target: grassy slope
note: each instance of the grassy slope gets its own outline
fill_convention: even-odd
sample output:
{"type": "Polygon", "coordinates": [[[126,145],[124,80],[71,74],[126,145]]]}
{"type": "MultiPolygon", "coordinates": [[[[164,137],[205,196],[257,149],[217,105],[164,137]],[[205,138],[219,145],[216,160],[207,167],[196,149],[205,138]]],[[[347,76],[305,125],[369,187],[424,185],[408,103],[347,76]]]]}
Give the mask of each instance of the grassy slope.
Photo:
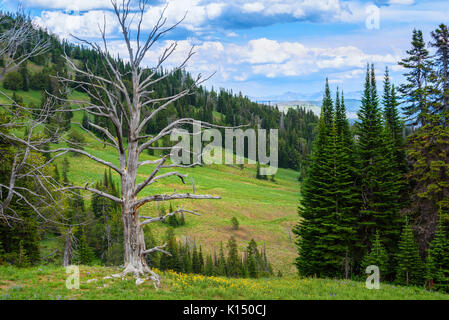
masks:
{"type": "Polygon", "coordinates": [[[65,286],[67,275],[62,267],[41,266],[30,269],[19,269],[12,267],[0,267],[0,299],[115,299],[233,299],[266,299],[270,300],[297,299],[374,299],[449,299],[449,295],[440,294],[413,287],[401,287],[381,284],[380,290],[369,290],[365,288],[364,283],[344,280],[312,279],[300,279],[296,277],[292,277],[265,279],[232,279],[194,275],[177,274],[172,272],[162,273],[162,287],[157,291],[149,281],[136,287],[133,279],[129,278],[124,280],[114,278],[105,280],[103,278],[117,272],[119,269],[100,267],[80,267],[80,290],[68,290],[65,286]]]}
{"type": "MultiPolygon", "coordinates": [[[[268,255],[276,272],[280,269],[286,277],[281,279],[260,279],[256,280],[242,279],[207,278],[195,275],[178,275],[171,273],[163,273],[163,287],[157,291],[147,282],[137,288],[133,281],[101,280],[105,276],[118,271],[111,268],[97,267],[81,267],[81,290],[70,291],[65,288],[64,283],[67,276],[62,267],[43,266],[27,269],[19,269],[12,267],[0,267],[0,299],[266,299],[449,299],[448,295],[432,293],[416,288],[407,288],[383,285],[380,290],[367,290],[363,283],[347,281],[315,279],[300,279],[296,277],[293,263],[296,253],[289,231],[297,220],[296,210],[299,188],[297,180],[298,174],[291,170],[279,169],[275,182],[255,180],[255,166],[246,165],[244,170],[222,165],[215,165],[178,171],[186,173],[194,179],[197,193],[208,193],[222,196],[221,200],[182,201],[174,202],[174,206],[183,203],[187,208],[199,211],[203,217],[188,216],[186,225],[174,230],[179,238],[184,236],[196,240],[204,246],[206,251],[218,246],[220,241],[226,241],[232,233],[242,249],[252,237],[261,245],[266,244],[268,255]],[[230,220],[234,215],[240,220],[240,229],[236,231],[232,230],[230,220]],[[100,281],[87,284],[86,280],[94,278],[100,281]]],[[[69,155],[68,159],[70,163],[69,179],[75,183],[83,185],[88,181],[93,182],[103,179],[104,167],[86,158],[69,155]]],[[[171,178],[144,190],[143,195],[164,192],[191,192],[191,182],[189,177],[186,185],[181,185],[177,179],[171,178]]],[[[98,144],[91,137],[86,136],[88,143],[86,150],[109,161],[117,163],[117,158],[111,149],[98,144]]],[[[39,93],[34,91],[18,92],[27,104],[33,100],[37,105],[40,100],[39,93]]],[[[142,214],[151,215],[157,214],[155,205],[149,205],[142,208],[142,214]]],[[[167,227],[159,224],[151,226],[160,239],[167,227]]],[[[152,167],[142,168],[139,183],[151,172],[152,167]]],[[[81,113],[75,113],[73,122],[81,122],[81,113]]],[[[55,244],[50,241],[44,246],[51,246],[55,244]]],[[[153,158],[145,154],[142,159],[153,158]]],[[[82,131],[74,124],[73,129],[82,131]]],[[[118,175],[114,175],[114,179],[118,182],[118,175]]]]}
{"type": "MultiPolygon", "coordinates": [[[[186,216],[187,225],[175,229],[176,234],[179,238],[183,236],[195,239],[207,250],[219,246],[220,241],[227,241],[230,235],[234,235],[242,249],[252,237],[260,245],[266,244],[268,255],[273,264],[275,270],[281,269],[283,273],[294,273],[293,263],[296,252],[293,244],[290,240],[289,231],[298,219],[296,211],[299,188],[297,179],[298,174],[291,170],[279,169],[275,182],[259,180],[255,179],[256,169],[254,165],[248,165],[242,170],[224,165],[212,165],[208,166],[186,169],[180,169],[176,171],[189,174],[184,186],[178,178],[172,178],[156,183],[142,192],[141,197],[156,193],[185,192],[192,192],[192,179],[194,180],[196,193],[220,195],[222,200],[199,200],[173,201],[173,206],[183,204],[185,208],[200,212],[201,217],[190,215],[186,216]],[[230,221],[233,216],[237,217],[240,223],[240,228],[236,231],[232,230],[230,221]]],[[[69,179],[82,186],[88,181],[94,182],[103,178],[104,168],[100,165],[83,157],[69,157],[70,166],[69,179]]],[[[117,158],[112,149],[100,146],[91,138],[86,137],[91,144],[86,150],[97,156],[117,164],[117,158]]],[[[141,215],[157,215],[157,203],[141,207],[141,215]]],[[[141,167],[138,183],[142,181],[153,171],[153,166],[141,167]]],[[[167,227],[159,223],[151,226],[156,234],[161,238],[167,227]]],[[[75,114],[74,122],[81,122],[81,114],[75,114]]],[[[141,160],[155,158],[143,153],[141,160]]],[[[118,182],[119,176],[114,174],[114,180],[118,182]]]]}
{"type": "MultiPolygon", "coordinates": [[[[246,165],[244,170],[224,165],[212,165],[188,169],[178,169],[182,173],[187,173],[186,185],[182,185],[178,178],[170,178],[156,183],[142,192],[142,196],[155,193],[168,192],[192,192],[192,179],[194,180],[196,193],[220,195],[222,200],[190,200],[173,202],[174,206],[183,204],[185,208],[198,211],[202,217],[186,215],[186,225],[175,229],[178,238],[187,237],[200,243],[206,251],[211,251],[214,247],[218,248],[220,241],[226,242],[231,234],[235,236],[241,249],[253,238],[261,246],[266,245],[268,256],[273,265],[275,272],[280,269],[285,274],[295,274],[293,263],[296,253],[290,231],[297,219],[296,211],[299,188],[297,179],[298,173],[292,170],[280,169],[276,175],[276,182],[255,179],[256,170],[255,165],[246,165]],[[230,221],[233,216],[237,217],[240,223],[240,228],[236,231],[232,230],[230,221]]],[[[79,185],[84,185],[88,181],[94,183],[102,179],[104,172],[103,166],[83,156],[75,157],[71,155],[66,157],[70,162],[69,180],[79,185]]],[[[118,157],[113,149],[100,144],[76,125],[72,125],[72,128],[84,134],[88,144],[85,149],[94,155],[112,162],[118,165],[118,157]]],[[[38,106],[40,102],[40,92],[31,90],[27,92],[21,91],[16,92],[28,105],[31,101],[38,106]]],[[[141,214],[148,215],[157,215],[157,204],[144,206],[141,210],[141,214]]],[[[151,226],[158,239],[162,237],[166,229],[166,225],[156,224],[151,226]]],[[[140,169],[139,183],[152,172],[153,166],[147,166],[140,169]]],[[[75,111],[73,122],[81,123],[82,119],[82,113],[75,111]]],[[[157,158],[148,156],[146,153],[142,155],[141,160],[157,158]]],[[[77,99],[83,98],[83,94],[75,93],[77,99]]],[[[114,179],[118,184],[119,176],[115,173],[114,179]]],[[[8,95],[12,95],[12,91],[4,90],[8,95]]],[[[56,162],[61,164],[62,158],[56,162]]],[[[165,203],[167,210],[169,204],[165,203]]],[[[220,116],[217,112],[216,117],[220,116]]]]}

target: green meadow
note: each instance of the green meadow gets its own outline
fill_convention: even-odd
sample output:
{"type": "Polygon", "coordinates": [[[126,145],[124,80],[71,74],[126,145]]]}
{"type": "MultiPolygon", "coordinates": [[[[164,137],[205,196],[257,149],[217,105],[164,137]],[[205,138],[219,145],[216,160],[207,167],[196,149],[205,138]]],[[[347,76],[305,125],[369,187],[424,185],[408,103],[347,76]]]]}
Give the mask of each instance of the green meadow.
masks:
{"type": "Polygon", "coordinates": [[[118,268],[80,266],[80,282],[79,289],[67,289],[66,284],[68,275],[63,267],[45,266],[23,269],[3,265],[0,269],[0,300],[16,299],[77,300],[117,299],[124,300],[128,299],[135,300],[144,299],[167,300],[174,299],[191,300],[208,299],[218,300],[222,299],[231,300],[310,300],[314,299],[329,300],[449,300],[449,295],[427,291],[421,288],[396,286],[381,283],[379,290],[370,290],[366,288],[364,283],[346,280],[318,279],[306,278],[302,279],[295,276],[290,276],[281,278],[257,279],[234,279],[218,277],[208,277],[191,274],[181,274],[170,271],[160,273],[162,280],[162,286],[156,290],[151,281],[147,281],[137,286],[131,276],[125,279],[115,278],[110,278],[111,274],[118,273],[118,268]]]}

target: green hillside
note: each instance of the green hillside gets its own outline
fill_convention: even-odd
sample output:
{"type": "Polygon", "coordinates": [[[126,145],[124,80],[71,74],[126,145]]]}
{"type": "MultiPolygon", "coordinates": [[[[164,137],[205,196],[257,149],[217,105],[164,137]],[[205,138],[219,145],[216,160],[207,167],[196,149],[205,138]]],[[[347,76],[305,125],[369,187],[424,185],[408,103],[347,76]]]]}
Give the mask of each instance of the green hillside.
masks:
{"type": "MultiPolygon", "coordinates": [[[[175,229],[177,238],[187,237],[200,243],[207,252],[219,247],[220,241],[225,243],[233,234],[242,250],[252,238],[261,246],[265,245],[268,257],[275,271],[280,270],[285,274],[295,274],[296,270],[293,264],[296,253],[293,236],[290,230],[297,221],[297,202],[299,194],[298,171],[279,168],[274,181],[256,179],[256,166],[245,164],[244,169],[225,165],[214,165],[176,170],[189,175],[184,186],[177,177],[165,179],[145,189],[142,193],[141,197],[154,193],[171,192],[175,189],[180,192],[192,192],[192,178],[194,182],[196,193],[220,195],[222,200],[172,201],[173,206],[183,204],[186,209],[197,211],[202,217],[190,215],[186,217],[186,225],[175,229]],[[231,217],[236,217],[240,224],[239,230],[232,230],[231,217]]],[[[83,156],[66,155],[70,168],[67,176],[73,184],[82,186],[89,182],[94,183],[103,179],[105,167],[83,156]]],[[[102,145],[74,123],[82,123],[82,112],[73,112],[72,129],[81,133],[86,141],[85,151],[118,165],[118,159],[112,148],[102,145]]],[[[24,103],[40,103],[40,93],[33,90],[25,92],[19,90],[15,94],[23,98],[24,103]]],[[[167,226],[159,223],[150,225],[160,242],[167,226]]],[[[156,204],[141,207],[141,215],[158,215],[156,204]]],[[[140,183],[152,172],[153,166],[140,167],[140,183]]],[[[157,159],[143,152],[141,160],[157,159]]],[[[56,162],[61,169],[64,158],[60,158],[56,162]]],[[[84,98],[83,94],[75,92],[74,98],[84,98]]],[[[118,183],[118,174],[112,177],[118,183]]],[[[49,253],[43,248],[42,255],[49,253]]],[[[53,249],[53,245],[44,242],[53,249]]],[[[11,95],[11,91],[5,91],[11,95]]]]}

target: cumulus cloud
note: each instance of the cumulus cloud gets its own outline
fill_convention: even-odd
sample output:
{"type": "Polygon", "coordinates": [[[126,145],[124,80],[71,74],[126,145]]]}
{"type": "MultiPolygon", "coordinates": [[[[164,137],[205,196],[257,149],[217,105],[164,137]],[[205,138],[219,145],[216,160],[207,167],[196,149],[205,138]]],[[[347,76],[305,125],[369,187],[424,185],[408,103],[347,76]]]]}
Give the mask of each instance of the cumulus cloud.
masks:
{"type": "MultiPolygon", "coordinates": [[[[331,22],[363,21],[365,14],[362,9],[365,5],[356,0],[282,0],[261,0],[249,2],[245,0],[228,1],[224,0],[163,0],[150,3],[145,14],[144,28],[150,29],[158,18],[164,7],[168,4],[166,11],[167,23],[173,23],[179,21],[187,13],[187,15],[181,27],[191,31],[211,31],[218,27],[223,29],[238,28],[250,28],[256,26],[264,26],[276,23],[292,21],[331,22]]],[[[104,10],[111,9],[110,0],[23,0],[24,6],[42,8],[46,11],[50,9],[57,9],[76,12],[90,10],[104,10]]],[[[137,0],[132,0],[132,7],[137,9],[135,5],[137,0]]]]}
{"type": "MultiPolygon", "coordinates": [[[[299,42],[278,41],[265,38],[260,38],[242,44],[224,43],[217,41],[200,41],[193,39],[178,41],[177,51],[166,61],[165,68],[172,68],[183,62],[189,49],[194,43],[196,53],[188,64],[187,69],[194,74],[200,73],[206,75],[216,72],[215,80],[226,80],[230,77],[236,81],[245,81],[256,76],[268,78],[305,76],[324,71],[329,74],[330,82],[339,83],[364,75],[366,63],[395,64],[399,58],[391,54],[381,55],[364,53],[361,49],[354,47],[318,48],[307,46],[299,42]]],[[[158,44],[145,58],[144,63],[149,66],[154,66],[165,48],[172,42],[167,40],[158,44]]],[[[112,41],[109,47],[115,53],[124,58],[127,54],[126,46],[119,41],[112,41]]]]}
{"type": "Polygon", "coordinates": [[[92,38],[99,37],[100,33],[99,26],[103,27],[104,19],[106,19],[106,34],[111,34],[117,30],[118,24],[115,17],[112,13],[108,11],[93,10],[79,15],[73,15],[58,11],[43,11],[40,17],[35,17],[34,22],[39,25],[64,38],[70,38],[70,34],[83,38],[92,38]]]}
{"type": "Polygon", "coordinates": [[[25,6],[42,8],[49,9],[58,9],[76,11],[82,11],[96,9],[104,9],[111,8],[111,4],[110,0],[75,0],[77,1],[69,0],[22,0],[22,2],[25,6]]]}

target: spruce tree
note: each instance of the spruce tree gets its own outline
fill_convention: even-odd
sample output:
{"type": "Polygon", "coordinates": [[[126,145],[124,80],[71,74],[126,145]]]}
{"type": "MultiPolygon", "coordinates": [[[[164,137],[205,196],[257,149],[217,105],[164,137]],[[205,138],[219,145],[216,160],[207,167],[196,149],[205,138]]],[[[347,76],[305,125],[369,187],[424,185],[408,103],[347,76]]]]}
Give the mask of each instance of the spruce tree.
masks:
{"type": "Polygon", "coordinates": [[[258,278],[259,274],[259,269],[257,263],[257,253],[258,255],[257,245],[253,238],[251,240],[248,245],[246,254],[247,256],[247,268],[248,276],[252,278],[258,278]]]}
{"type": "Polygon", "coordinates": [[[446,229],[440,214],[440,219],[436,231],[435,236],[430,245],[428,252],[428,257],[426,263],[426,280],[431,281],[434,283],[435,288],[443,290],[447,292],[449,291],[449,240],[446,229]]]}
{"type": "Polygon", "coordinates": [[[358,171],[361,194],[360,199],[361,203],[359,223],[358,258],[362,257],[367,253],[371,240],[375,238],[376,229],[383,235],[386,249],[389,253],[394,252],[399,236],[399,231],[398,227],[401,191],[401,185],[402,181],[395,162],[395,148],[391,134],[384,128],[378,98],[373,64],[370,70],[368,65],[367,70],[364,93],[360,110],[358,114],[359,122],[356,123],[357,135],[357,153],[358,171]]]}
{"type": "Polygon", "coordinates": [[[200,274],[204,274],[204,259],[202,251],[202,248],[200,244],[199,257],[199,272],[200,274]]]}
{"type": "Polygon", "coordinates": [[[214,266],[213,262],[212,257],[211,255],[207,255],[205,268],[204,272],[206,276],[213,276],[215,274],[214,270],[214,266]]]}
{"type": "Polygon", "coordinates": [[[317,275],[322,276],[327,276],[335,273],[335,258],[332,252],[326,251],[332,246],[329,242],[329,232],[333,225],[331,218],[332,211],[335,203],[333,198],[332,187],[333,180],[332,169],[334,163],[332,146],[335,130],[331,131],[333,127],[333,105],[327,80],[325,90],[321,111],[321,115],[318,130],[318,135],[314,143],[314,148],[311,158],[311,162],[301,188],[301,197],[298,209],[300,220],[293,230],[297,237],[298,256],[296,260],[296,264],[299,274],[305,276],[317,275]]]}
{"type": "Polygon", "coordinates": [[[197,274],[201,273],[200,261],[197,249],[195,244],[194,244],[192,252],[192,265],[193,273],[197,273],[197,274]]]}
{"type": "Polygon", "coordinates": [[[77,248],[75,254],[77,263],[83,265],[90,265],[94,259],[94,255],[92,250],[89,246],[87,240],[87,239],[84,228],[83,230],[82,228],[81,232],[77,246],[77,248]]]}
{"type": "Polygon", "coordinates": [[[397,263],[396,274],[396,282],[400,284],[409,285],[423,285],[424,271],[423,264],[421,260],[416,242],[413,233],[413,231],[407,218],[402,232],[399,244],[399,250],[396,256],[397,263]]]}
{"type": "Polygon", "coordinates": [[[405,173],[407,169],[407,164],[405,155],[403,133],[403,129],[404,129],[402,121],[401,121],[399,112],[397,108],[399,104],[395,87],[392,83],[391,85],[388,67],[386,67],[384,79],[384,87],[383,102],[384,108],[383,113],[384,119],[384,123],[386,130],[390,132],[391,135],[394,142],[395,154],[395,161],[399,170],[403,173],[405,173]]]}
{"type": "Polygon", "coordinates": [[[368,266],[373,265],[377,266],[379,269],[381,278],[384,279],[389,273],[389,258],[387,253],[380,239],[380,235],[377,230],[376,236],[370,251],[365,256],[362,261],[362,271],[364,271],[368,266]]]}
{"type": "Polygon", "coordinates": [[[240,275],[241,268],[240,267],[240,260],[238,256],[238,253],[237,244],[235,239],[232,235],[228,242],[227,246],[228,250],[228,255],[226,264],[227,270],[227,275],[230,277],[239,277],[240,275]]]}
{"type": "Polygon", "coordinates": [[[408,56],[398,63],[408,71],[404,75],[406,78],[407,82],[400,86],[399,90],[402,95],[404,103],[403,111],[407,118],[408,123],[414,126],[417,125],[422,125],[426,122],[425,115],[429,112],[428,103],[428,91],[427,82],[431,73],[432,65],[429,52],[426,47],[423,37],[422,30],[413,30],[412,43],[411,42],[412,48],[406,52],[408,56]]]}
{"type": "Polygon", "coordinates": [[[431,47],[436,49],[434,61],[435,70],[433,72],[431,81],[432,83],[434,98],[432,102],[432,113],[442,115],[442,123],[445,127],[449,125],[449,28],[444,24],[440,24],[438,28],[430,33],[433,41],[430,42],[431,47]]]}
{"type": "Polygon", "coordinates": [[[60,176],[57,164],[54,164],[54,173],[53,177],[58,183],[60,179],[60,176]]]}
{"type": "Polygon", "coordinates": [[[25,268],[30,266],[30,260],[24,247],[22,239],[19,243],[19,247],[18,256],[16,264],[18,267],[25,268]]]}

